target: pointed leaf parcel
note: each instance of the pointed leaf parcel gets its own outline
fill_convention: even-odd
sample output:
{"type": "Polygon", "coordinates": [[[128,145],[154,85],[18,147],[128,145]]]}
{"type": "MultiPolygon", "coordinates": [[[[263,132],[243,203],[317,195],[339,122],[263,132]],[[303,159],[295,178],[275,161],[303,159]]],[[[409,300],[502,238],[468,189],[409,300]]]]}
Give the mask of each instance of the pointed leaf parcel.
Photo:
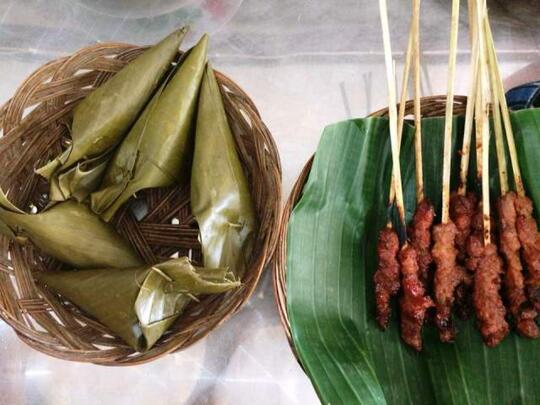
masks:
{"type": "Polygon", "coordinates": [[[204,75],[199,103],[191,184],[191,208],[199,226],[205,267],[227,267],[240,277],[244,274],[252,251],[257,222],[246,178],[236,148],[236,144],[227,119],[220,90],[213,69],[209,65],[204,75]]]}
{"type": "Polygon", "coordinates": [[[190,52],[169,81],[158,91],[115,153],[108,167],[100,189],[91,195],[91,208],[108,222],[120,206],[138,191],[149,188],[164,187],[184,182],[189,178],[188,174],[193,148],[193,126],[200,85],[206,62],[208,42],[206,34],[190,52]]]}
{"type": "Polygon", "coordinates": [[[20,210],[9,201],[4,193],[0,189],[0,233],[10,238],[20,241],[28,239],[43,252],[63,262],[78,268],[92,268],[101,267],[124,268],[142,265],[142,261],[129,243],[122,238],[111,225],[105,223],[89,209],[86,205],[71,201],[59,203],[46,210],[36,214],[28,214],[20,210]]]}
{"type": "Polygon", "coordinates": [[[63,201],[74,195],[79,199],[88,192],[88,183],[99,184],[99,175],[103,173],[103,163],[100,157],[110,153],[122,140],[155,91],[176,56],[181,42],[186,32],[185,27],[174,32],[157,44],[147,50],[117,73],[101,86],[93,91],[75,107],[71,131],[72,143],[64,152],[36,171],[51,183],[50,199],[54,201],[63,201]],[[82,180],[79,173],[74,180],[73,167],[88,159],[98,159],[97,163],[81,170],[90,172],[90,180],[82,180]],[[63,179],[64,173],[70,179],[63,179]]]}
{"type": "Polygon", "coordinates": [[[161,264],[127,269],[102,269],[46,272],[38,274],[38,280],[52,290],[73,303],[105,325],[115,334],[120,337],[135,350],[143,352],[151,348],[183,311],[194,295],[217,294],[225,292],[239,286],[238,282],[232,281],[232,275],[225,269],[209,269],[194,267],[185,256],[161,264]]]}

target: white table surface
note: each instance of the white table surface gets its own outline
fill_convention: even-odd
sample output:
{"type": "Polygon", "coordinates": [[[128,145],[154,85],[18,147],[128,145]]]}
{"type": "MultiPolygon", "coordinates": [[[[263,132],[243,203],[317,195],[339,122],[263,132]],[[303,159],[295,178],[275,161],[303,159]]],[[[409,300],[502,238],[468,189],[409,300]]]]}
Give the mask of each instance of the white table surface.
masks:
{"type": "MultiPolygon", "coordinates": [[[[378,9],[376,0],[77,0],[0,0],[0,102],[6,101],[25,77],[45,62],[97,41],[120,41],[144,44],[153,43],[177,27],[189,23],[193,28],[186,45],[190,45],[205,31],[211,35],[210,59],[216,67],[229,75],[251,95],[278,144],[283,166],[283,190],[286,197],[304,163],[316,148],[321,131],[326,124],[352,117],[360,117],[385,105],[386,90],[378,9]]],[[[0,404],[130,404],[262,404],[317,404],[318,400],[312,387],[290,350],[276,312],[268,271],[253,297],[238,313],[204,340],[186,350],[145,365],[127,368],[110,368],[58,360],[39,353],[22,344],[7,325],[0,320],[0,404]]],[[[508,86],[540,78],[540,0],[501,1],[488,1],[502,69],[508,86]]],[[[448,0],[424,0],[422,13],[423,91],[425,95],[445,93],[450,4],[448,0]]],[[[409,1],[389,0],[391,31],[398,70],[402,65],[409,20],[409,1]]],[[[469,58],[466,7],[463,3],[461,21],[456,94],[466,93],[469,58]]]]}

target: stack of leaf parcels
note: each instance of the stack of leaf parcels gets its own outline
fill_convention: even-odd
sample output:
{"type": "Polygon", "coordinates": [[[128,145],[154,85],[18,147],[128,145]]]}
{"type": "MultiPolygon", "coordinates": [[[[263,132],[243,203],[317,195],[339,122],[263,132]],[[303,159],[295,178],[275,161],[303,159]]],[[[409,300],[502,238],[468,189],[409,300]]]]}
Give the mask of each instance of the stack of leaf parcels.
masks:
{"type": "Polygon", "coordinates": [[[0,191],[0,233],[20,243],[31,242],[41,251],[68,265],[69,270],[40,273],[37,278],[44,285],[98,320],[137,351],[149,350],[182,313],[188,304],[199,295],[222,293],[238,287],[251,257],[257,222],[246,178],[236,151],[235,141],[227,120],[220,90],[214,72],[207,64],[208,39],[206,35],[179,60],[175,60],[186,29],[180,29],[147,50],[83,100],[74,108],[71,145],[61,154],[36,172],[49,181],[51,204],[38,214],[28,214],[11,203],[6,194],[0,191]],[[194,267],[186,256],[161,263],[145,263],[131,245],[108,223],[133,194],[143,189],[184,185],[191,181],[193,214],[199,223],[205,267],[194,267]]]}

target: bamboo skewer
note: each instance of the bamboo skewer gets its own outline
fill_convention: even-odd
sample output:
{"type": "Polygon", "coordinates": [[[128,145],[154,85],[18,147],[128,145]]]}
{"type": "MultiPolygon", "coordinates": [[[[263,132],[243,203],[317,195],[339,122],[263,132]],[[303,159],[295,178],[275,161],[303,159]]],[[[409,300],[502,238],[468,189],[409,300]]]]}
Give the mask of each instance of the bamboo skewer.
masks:
{"type": "MultiPolygon", "coordinates": [[[[501,195],[505,195],[508,191],[509,188],[508,183],[507,164],[505,150],[505,145],[503,137],[503,132],[501,120],[500,103],[501,105],[499,94],[497,90],[497,78],[496,67],[490,51],[488,51],[489,56],[488,59],[489,74],[491,91],[490,95],[493,117],[493,122],[496,144],[496,149],[498,168],[500,183],[501,195]]],[[[486,30],[488,22],[486,17],[484,21],[484,28],[481,33],[486,36],[486,43],[488,42],[486,30]]]]}
{"type": "Polygon", "coordinates": [[[459,15],[459,0],[452,0],[452,6],[450,44],[448,71],[448,75],[445,122],[443,170],[443,185],[442,208],[442,224],[448,223],[449,219],[450,182],[452,137],[453,112],[454,84],[456,64],[459,15]]]}
{"type": "MultiPolygon", "coordinates": [[[[398,116],[398,136],[399,146],[401,146],[402,135],[404,124],[405,110],[407,98],[407,91],[410,73],[410,68],[413,51],[413,36],[415,20],[413,16],[410,23],[409,36],[405,59],[405,65],[404,63],[401,91],[401,95],[398,116]]],[[[392,174],[389,196],[389,205],[393,204],[395,197],[395,192],[394,175],[392,174]]]]}
{"type": "Polygon", "coordinates": [[[399,152],[399,142],[397,130],[397,113],[395,87],[395,74],[392,61],[392,55],[389,30],[387,6],[386,0],[379,0],[381,24],[382,28],[385,59],[386,72],[388,89],[390,137],[391,141],[392,157],[394,180],[395,185],[396,201],[400,220],[405,230],[405,215],[402,186],[399,152]]]}
{"type": "Polygon", "coordinates": [[[465,118],[464,133],[461,155],[460,176],[460,182],[458,190],[458,195],[466,195],[467,191],[467,180],[470,160],[471,142],[474,119],[476,96],[478,89],[478,84],[477,80],[478,72],[478,43],[476,35],[475,22],[475,11],[474,0],[469,0],[468,4],[469,8],[469,17],[470,35],[472,52],[471,53],[471,71],[470,84],[467,98],[467,102],[465,118]]]}
{"type": "Polygon", "coordinates": [[[487,84],[486,77],[486,48],[482,28],[486,9],[485,2],[481,0],[476,0],[477,10],[476,17],[476,21],[479,52],[479,78],[478,76],[480,90],[477,96],[478,102],[476,126],[477,124],[477,139],[481,139],[479,147],[477,145],[478,154],[482,157],[478,159],[478,173],[482,182],[482,198],[483,220],[483,233],[484,245],[488,246],[491,242],[490,200],[489,179],[489,142],[490,136],[488,115],[489,113],[489,107],[485,97],[487,84]]]}
{"type": "Polygon", "coordinates": [[[421,202],[424,198],[423,166],[422,149],[421,115],[421,103],[420,99],[421,95],[420,80],[420,45],[419,30],[420,8],[421,0],[413,0],[413,16],[414,28],[413,32],[414,38],[414,97],[414,110],[415,132],[415,157],[416,193],[417,203],[421,202]]]}
{"type": "Polygon", "coordinates": [[[502,80],[499,68],[492,34],[488,18],[486,13],[485,20],[485,28],[488,45],[488,56],[493,67],[495,75],[495,82],[494,90],[499,101],[504,125],[509,152],[512,170],[517,193],[521,197],[525,196],[525,192],[516,150],[515,141],[511,123],[502,80]]]}

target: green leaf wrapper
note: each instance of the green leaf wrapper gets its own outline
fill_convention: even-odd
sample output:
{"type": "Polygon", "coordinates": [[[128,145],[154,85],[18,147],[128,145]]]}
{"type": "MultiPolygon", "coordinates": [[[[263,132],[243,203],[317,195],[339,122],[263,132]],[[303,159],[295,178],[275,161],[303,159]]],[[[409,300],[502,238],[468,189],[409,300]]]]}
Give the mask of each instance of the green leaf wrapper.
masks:
{"type": "Polygon", "coordinates": [[[123,268],[141,266],[143,262],[128,242],[123,239],[111,225],[105,223],[85,205],[72,201],[59,203],[44,211],[37,214],[28,214],[20,210],[9,201],[0,189],[0,233],[8,237],[19,240],[24,240],[28,239],[43,252],[63,262],[78,268],[89,268],[104,267],[123,268]]]}
{"type": "Polygon", "coordinates": [[[91,206],[94,212],[98,213],[104,220],[109,221],[115,213],[133,194],[143,189],[168,186],[179,183],[185,183],[189,178],[189,167],[193,150],[193,125],[200,85],[207,57],[208,38],[205,34],[196,46],[191,49],[182,63],[174,74],[155,95],[113,156],[99,190],[91,194],[91,206]]]}
{"type": "MultiPolygon", "coordinates": [[[[340,404],[360,403],[365,404],[535,404],[540,402],[540,387],[536,362],[540,355],[540,341],[520,338],[514,331],[496,348],[486,348],[472,318],[466,322],[455,320],[458,331],[454,344],[442,344],[433,325],[424,327],[424,350],[417,354],[400,340],[398,311],[395,307],[391,323],[385,333],[380,330],[375,320],[375,300],[372,280],[377,261],[376,248],[378,233],[387,222],[387,204],[391,173],[391,158],[387,119],[370,118],[343,122],[327,127],[323,133],[307,183],[289,221],[287,252],[287,301],[294,346],[323,403],[340,404]]],[[[538,219],[540,205],[540,187],[538,181],[540,170],[540,109],[511,113],[521,168],[528,195],[533,199],[538,219]]],[[[444,118],[422,119],[425,193],[440,213],[444,122],[444,118]]],[[[401,157],[405,203],[409,220],[415,209],[414,129],[407,124],[404,129],[401,157]]],[[[458,117],[454,122],[452,173],[452,189],[456,188],[459,176],[459,147],[462,143],[463,119],[458,117]]],[[[499,194],[497,166],[493,141],[491,147],[490,182],[494,198],[499,194]]],[[[475,160],[472,155],[469,188],[478,191],[475,181],[475,160]]]]}
{"type": "Polygon", "coordinates": [[[158,265],[124,269],[101,269],[47,272],[37,274],[38,280],[51,290],[59,294],[108,327],[112,332],[120,337],[135,350],[142,352],[151,348],[182,312],[195,295],[214,294],[222,293],[238,287],[239,283],[231,280],[232,276],[226,269],[210,269],[194,267],[185,256],[158,265]]]}
{"type": "MultiPolygon", "coordinates": [[[[78,186],[79,182],[74,181],[71,174],[66,174],[70,179],[62,179],[63,173],[79,162],[99,157],[112,151],[122,140],[145,106],[174,60],[187,29],[183,28],[174,32],[160,42],[146,51],[126,66],[101,86],[93,91],[75,107],[72,126],[72,144],[59,156],[36,171],[51,182],[51,199],[58,201],[66,200],[74,193],[80,200],[82,192],[88,194],[87,181],[83,181],[82,190],[78,186]],[[58,187],[59,183],[65,187],[58,187]]],[[[91,184],[97,184],[94,177],[91,184]]]]}
{"type": "Polygon", "coordinates": [[[191,208],[199,227],[205,267],[228,267],[240,278],[244,273],[253,248],[254,236],[257,222],[246,178],[237,153],[235,141],[227,120],[220,90],[212,68],[208,66],[204,75],[199,102],[191,183],[191,208]]]}

